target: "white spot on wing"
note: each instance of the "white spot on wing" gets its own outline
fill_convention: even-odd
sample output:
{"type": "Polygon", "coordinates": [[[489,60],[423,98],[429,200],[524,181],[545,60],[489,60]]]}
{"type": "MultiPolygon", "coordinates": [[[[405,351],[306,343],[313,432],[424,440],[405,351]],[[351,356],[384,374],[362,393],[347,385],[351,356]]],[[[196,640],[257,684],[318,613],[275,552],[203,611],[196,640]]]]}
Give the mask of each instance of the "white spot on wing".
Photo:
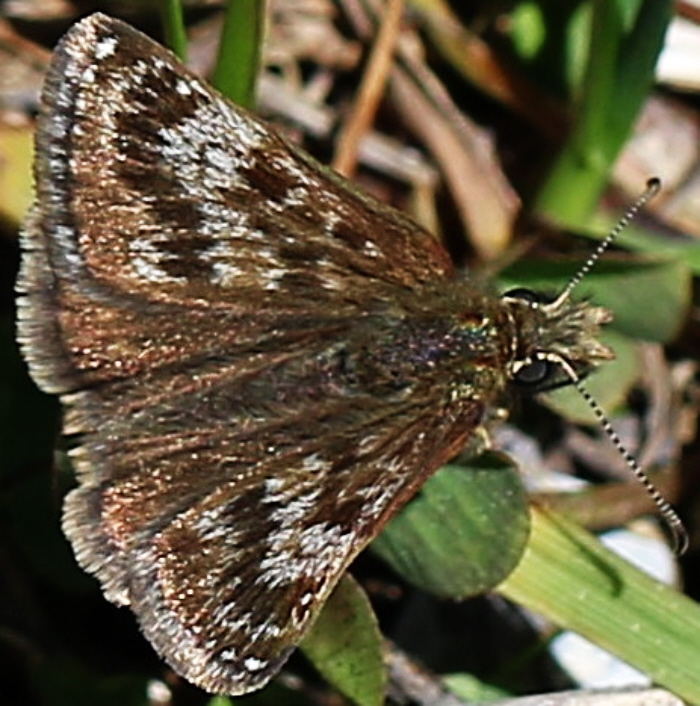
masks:
{"type": "Polygon", "coordinates": [[[135,271],[139,278],[149,282],[162,283],[162,282],[185,283],[186,279],[182,277],[172,277],[162,266],[166,261],[175,259],[172,255],[168,256],[158,248],[158,243],[146,237],[139,237],[129,241],[130,259],[131,268],[135,271]]]}
{"type": "Polygon", "coordinates": [[[192,92],[192,88],[188,82],[181,79],[179,79],[175,86],[176,91],[181,95],[190,95],[192,92]]]}
{"type": "Polygon", "coordinates": [[[95,58],[98,60],[103,60],[111,56],[115,53],[118,46],[118,41],[116,37],[112,36],[106,36],[95,44],[95,58]]]}
{"type": "Polygon", "coordinates": [[[304,458],[302,462],[302,468],[306,471],[316,472],[329,470],[330,466],[329,462],[321,457],[317,452],[304,458]]]}
{"type": "Polygon", "coordinates": [[[253,657],[249,657],[244,660],[244,665],[248,670],[253,672],[258,671],[264,668],[267,664],[267,662],[253,657]]]}
{"type": "Polygon", "coordinates": [[[265,584],[271,588],[296,582],[302,578],[313,578],[336,573],[344,564],[357,538],[356,533],[340,526],[322,522],[308,527],[302,530],[296,527],[283,527],[272,533],[268,539],[269,547],[265,557],[260,565],[260,575],[256,582],[265,584]]]}
{"type": "Polygon", "coordinates": [[[373,258],[377,258],[380,254],[379,250],[374,242],[370,240],[366,240],[363,244],[363,253],[368,256],[373,258]]]}

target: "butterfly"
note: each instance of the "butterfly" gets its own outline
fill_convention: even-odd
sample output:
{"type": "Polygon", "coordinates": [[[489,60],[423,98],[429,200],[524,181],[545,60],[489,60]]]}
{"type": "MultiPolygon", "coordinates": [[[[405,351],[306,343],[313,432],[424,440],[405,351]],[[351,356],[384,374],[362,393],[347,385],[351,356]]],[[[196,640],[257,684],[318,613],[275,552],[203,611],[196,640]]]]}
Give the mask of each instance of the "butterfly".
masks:
{"type": "Polygon", "coordinates": [[[79,483],[65,498],[63,527],[80,565],[98,579],[108,600],[131,608],[148,640],[174,670],[208,691],[239,695],[263,686],[279,669],[307,631],[346,567],[439,466],[459,452],[512,381],[538,385],[565,371],[576,379],[613,354],[596,337],[609,312],[562,296],[547,302],[520,290],[499,296],[467,275],[457,274],[446,250],[431,234],[320,164],[183,67],[171,53],[125,23],[96,13],[73,26],[56,48],[43,91],[35,162],[36,200],[21,238],[23,255],[19,283],[19,341],[35,382],[46,392],[60,395],[79,483]]]}

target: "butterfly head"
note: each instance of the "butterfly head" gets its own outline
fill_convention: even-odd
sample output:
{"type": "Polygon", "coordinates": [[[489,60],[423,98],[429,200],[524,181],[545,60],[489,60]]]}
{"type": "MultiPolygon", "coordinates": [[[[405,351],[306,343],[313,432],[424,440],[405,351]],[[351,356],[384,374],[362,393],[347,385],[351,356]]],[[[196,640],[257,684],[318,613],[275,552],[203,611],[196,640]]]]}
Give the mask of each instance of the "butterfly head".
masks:
{"type": "Polygon", "coordinates": [[[503,294],[503,301],[508,307],[518,333],[515,338],[510,374],[514,382],[541,390],[548,389],[572,382],[585,376],[600,363],[614,358],[614,354],[610,348],[599,341],[600,327],[612,320],[612,313],[601,307],[594,307],[584,301],[572,301],[567,293],[551,301],[528,289],[516,289],[503,294]]]}

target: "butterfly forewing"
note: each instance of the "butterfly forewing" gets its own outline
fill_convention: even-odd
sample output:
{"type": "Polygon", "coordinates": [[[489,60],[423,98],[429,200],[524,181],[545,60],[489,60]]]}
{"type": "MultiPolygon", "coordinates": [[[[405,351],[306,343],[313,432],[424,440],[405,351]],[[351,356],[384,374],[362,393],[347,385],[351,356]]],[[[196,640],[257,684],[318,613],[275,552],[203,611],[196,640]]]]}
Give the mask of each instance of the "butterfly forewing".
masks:
{"type": "Polygon", "coordinates": [[[313,287],[341,304],[354,286],[377,286],[381,281],[409,286],[444,275],[451,270],[449,259],[431,236],[380,203],[361,194],[216,93],[179,64],[169,52],[121,22],[95,17],[74,29],[59,45],[47,82],[45,112],[52,119],[40,125],[39,142],[42,155],[38,178],[41,199],[53,198],[63,211],[54,215],[67,230],[62,264],[69,270],[84,264],[94,278],[128,294],[138,293],[149,300],[191,301],[202,299],[217,306],[240,307],[248,313],[252,304],[240,294],[264,295],[257,307],[291,305],[290,298],[313,287]],[[51,157],[64,163],[60,180],[51,157]],[[80,262],[68,261],[72,253],[80,262]]]}
{"type": "MultiPolygon", "coordinates": [[[[166,50],[122,23],[95,16],[75,28],[58,47],[47,81],[38,139],[37,185],[39,202],[53,205],[37,213],[32,231],[40,235],[27,277],[40,280],[30,290],[41,309],[62,311],[62,332],[51,332],[69,347],[72,367],[86,373],[85,385],[106,375],[132,377],[156,365],[182,359],[183,351],[197,352],[275,337],[297,337],[327,325],[327,319],[357,315],[371,299],[386,300],[389,289],[398,284],[408,287],[443,276],[451,270],[449,259],[432,237],[380,203],[363,196],[224,99],[184,69],[166,50]],[[62,286],[48,294],[37,271],[56,275],[62,286]],[[186,328],[177,321],[179,304],[187,307],[189,324],[186,328]]],[[[46,383],[59,391],[73,382],[63,381],[65,365],[46,359],[46,383]]]]}

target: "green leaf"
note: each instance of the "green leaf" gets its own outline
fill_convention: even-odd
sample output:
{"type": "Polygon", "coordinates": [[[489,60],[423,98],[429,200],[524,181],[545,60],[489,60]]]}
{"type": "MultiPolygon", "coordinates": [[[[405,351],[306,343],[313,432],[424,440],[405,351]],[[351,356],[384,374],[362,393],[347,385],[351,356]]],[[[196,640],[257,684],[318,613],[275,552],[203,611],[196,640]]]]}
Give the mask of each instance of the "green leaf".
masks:
{"type": "Polygon", "coordinates": [[[647,674],[653,681],[692,703],[700,703],[700,680],[697,675],[700,662],[700,606],[678,592],[652,579],[604,547],[595,537],[560,516],[535,508],[532,515],[532,534],[523,558],[517,568],[498,589],[504,596],[546,617],[561,627],[575,631],[647,674]]]}
{"type": "Polygon", "coordinates": [[[313,626],[302,642],[301,649],[327,681],[355,703],[361,706],[381,706],[384,702],[387,677],[383,659],[381,634],[367,596],[358,584],[346,573],[336,587],[313,626]]]}
{"type": "Polygon", "coordinates": [[[525,492],[519,475],[510,461],[501,454],[489,452],[463,466],[445,466],[425,484],[418,495],[385,529],[371,546],[395,569],[415,585],[438,596],[464,598],[492,588],[512,570],[521,556],[529,531],[528,513],[525,492]]]}

